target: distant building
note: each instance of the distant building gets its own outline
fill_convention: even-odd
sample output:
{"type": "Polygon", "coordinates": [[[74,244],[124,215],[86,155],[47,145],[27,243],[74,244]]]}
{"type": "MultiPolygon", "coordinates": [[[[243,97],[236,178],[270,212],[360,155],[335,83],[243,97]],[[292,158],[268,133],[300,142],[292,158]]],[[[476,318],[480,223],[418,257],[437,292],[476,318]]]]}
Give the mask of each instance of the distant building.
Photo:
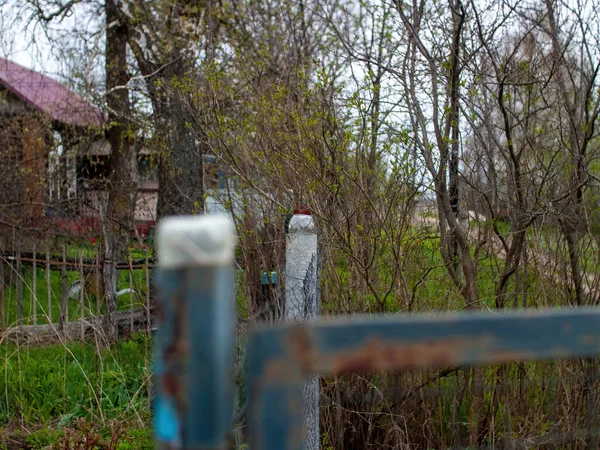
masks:
{"type": "Polygon", "coordinates": [[[89,136],[89,129],[99,130],[105,119],[101,111],[88,103],[53,79],[18,65],[6,59],[0,58],[0,215],[6,224],[21,223],[47,216],[54,206],[60,206],[55,200],[66,200],[67,195],[72,195],[66,179],[69,175],[66,164],[64,173],[58,174],[53,159],[65,159],[64,145],[57,144],[56,136],[61,136],[60,141],[75,143],[84,133],[89,136]],[[59,174],[63,176],[65,182],[58,185],[59,174]]]}
{"type": "MultiPolygon", "coordinates": [[[[0,228],[14,227],[45,230],[49,233],[100,233],[100,201],[108,195],[104,181],[109,176],[110,143],[104,139],[104,126],[107,122],[107,115],[55,80],[0,57],[0,228]]],[[[140,233],[147,234],[156,221],[158,194],[158,162],[155,154],[147,148],[140,148],[138,155],[138,166],[140,178],[135,215],[136,227],[140,233]]],[[[232,205],[236,214],[241,212],[241,195],[234,191],[232,181],[226,179],[223,169],[214,156],[204,155],[204,177],[206,197],[205,212],[210,213],[228,212],[232,205]]]]}
{"type": "MultiPolygon", "coordinates": [[[[97,139],[90,146],[81,151],[78,157],[77,168],[77,188],[79,201],[81,205],[81,217],[87,220],[91,219],[98,222],[100,215],[100,201],[106,201],[108,194],[104,183],[109,175],[109,161],[111,150],[109,142],[103,139],[97,139]]],[[[156,222],[156,217],[158,194],[158,174],[156,156],[153,152],[143,146],[138,152],[138,166],[139,180],[134,219],[138,230],[142,235],[147,235],[156,222]]]]}
{"type": "MultiPolygon", "coordinates": [[[[0,227],[27,227],[59,231],[76,232],[99,228],[99,216],[98,199],[107,194],[99,181],[107,175],[110,146],[103,138],[103,127],[107,121],[106,115],[54,79],[19,65],[6,59],[0,58],[0,227]]],[[[142,148],[139,157],[140,180],[138,200],[135,216],[139,228],[146,229],[155,222],[158,185],[155,167],[149,163],[150,153],[142,148]]]]}

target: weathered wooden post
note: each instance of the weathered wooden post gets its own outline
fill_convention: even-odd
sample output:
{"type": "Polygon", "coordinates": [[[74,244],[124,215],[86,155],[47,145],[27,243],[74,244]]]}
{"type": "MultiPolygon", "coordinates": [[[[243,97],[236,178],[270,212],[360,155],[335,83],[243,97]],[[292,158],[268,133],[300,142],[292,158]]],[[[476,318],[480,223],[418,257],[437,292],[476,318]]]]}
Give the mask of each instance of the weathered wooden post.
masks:
{"type": "Polygon", "coordinates": [[[17,276],[16,283],[17,309],[17,322],[18,326],[23,325],[23,271],[22,264],[21,243],[19,238],[16,243],[16,251],[15,255],[16,263],[16,272],[17,276]]]}
{"type": "Polygon", "coordinates": [[[37,300],[38,302],[37,295],[37,244],[34,240],[33,246],[33,250],[32,273],[33,273],[32,280],[32,290],[33,312],[33,324],[36,325],[37,323],[37,300]]]}
{"type": "Polygon", "coordinates": [[[47,296],[47,323],[51,324],[53,320],[52,309],[52,299],[51,276],[51,271],[50,248],[49,244],[46,248],[46,274],[47,296]]]}
{"type": "Polygon", "coordinates": [[[79,258],[80,266],[80,275],[81,285],[79,293],[80,322],[80,339],[81,343],[85,343],[85,305],[84,298],[86,285],[85,281],[84,266],[84,253],[81,249],[79,258]]]}
{"type": "Polygon", "coordinates": [[[0,237],[0,326],[3,331],[6,325],[5,306],[5,292],[4,269],[4,262],[5,254],[4,239],[0,237]]]}
{"type": "MultiPolygon", "coordinates": [[[[319,312],[318,245],[317,231],[313,217],[307,209],[302,210],[296,210],[289,223],[286,244],[285,309],[285,317],[289,320],[306,320],[318,317],[319,312]]],[[[306,450],[318,450],[320,446],[319,417],[319,376],[312,376],[305,381],[303,392],[304,402],[304,424],[306,435],[306,450]]]]}
{"type": "Polygon", "coordinates": [[[63,331],[64,323],[68,321],[68,276],[67,272],[66,247],[64,243],[62,246],[62,254],[61,277],[62,291],[60,312],[58,328],[63,331]]]}
{"type": "Polygon", "coordinates": [[[168,218],[161,221],[157,230],[157,247],[159,259],[158,276],[157,332],[154,355],[154,368],[155,384],[154,424],[157,449],[224,449],[233,424],[233,372],[235,328],[235,290],[233,262],[235,240],[233,224],[227,216],[190,216],[168,218]]]}

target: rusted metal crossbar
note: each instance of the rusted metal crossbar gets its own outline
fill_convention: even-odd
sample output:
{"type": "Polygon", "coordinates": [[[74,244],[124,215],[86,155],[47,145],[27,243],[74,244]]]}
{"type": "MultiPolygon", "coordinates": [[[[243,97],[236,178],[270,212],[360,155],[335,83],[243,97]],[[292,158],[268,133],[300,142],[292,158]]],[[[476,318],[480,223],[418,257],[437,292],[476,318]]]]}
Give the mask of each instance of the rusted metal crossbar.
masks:
{"type": "MultiPolygon", "coordinates": [[[[579,309],[468,314],[357,317],[290,324],[255,330],[249,335],[246,365],[248,396],[247,418],[250,450],[302,450],[305,446],[302,411],[304,381],[307,376],[455,366],[478,365],[513,361],[596,356],[600,353],[600,309],[579,309]]],[[[227,449],[227,436],[233,426],[233,367],[235,286],[231,261],[233,257],[232,240],[225,234],[210,231],[215,225],[226,229],[225,223],[203,218],[187,232],[176,223],[172,229],[159,236],[159,245],[173,245],[176,252],[160,256],[158,331],[155,359],[156,390],[155,425],[158,448],[197,449],[227,449]]]]}
{"type": "Polygon", "coordinates": [[[488,364],[513,361],[596,356],[600,353],[600,309],[572,309],[568,310],[504,312],[500,314],[461,314],[438,316],[416,316],[385,318],[366,317],[298,324],[254,331],[249,339],[247,358],[249,395],[248,418],[251,449],[279,449],[300,450],[304,446],[301,416],[302,380],[308,374],[337,375],[347,373],[488,364]]]}

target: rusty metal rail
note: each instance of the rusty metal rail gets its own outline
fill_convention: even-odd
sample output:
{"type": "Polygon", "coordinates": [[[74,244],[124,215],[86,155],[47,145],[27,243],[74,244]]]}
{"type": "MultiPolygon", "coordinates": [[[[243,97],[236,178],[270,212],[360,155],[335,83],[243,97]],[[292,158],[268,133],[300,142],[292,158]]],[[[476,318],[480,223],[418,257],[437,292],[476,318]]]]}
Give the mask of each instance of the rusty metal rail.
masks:
{"type": "Polygon", "coordinates": [[[280,449],[301,450],[304,446],[301,416],[302,380],[309,374],[336,374],[485,364],[527,360],[540,360],[575,357],[592,357],[600,355],[600,309],[573,309],[567,310],[506,312],[498,314],[461,314],[438,316],[416,316],[385,318],[362,317],[349,320],[334,320],[284,326],[256,331],[250,336],[247,355],[247,366],[249,391],[248,420],[251,449],[280,449]]]}

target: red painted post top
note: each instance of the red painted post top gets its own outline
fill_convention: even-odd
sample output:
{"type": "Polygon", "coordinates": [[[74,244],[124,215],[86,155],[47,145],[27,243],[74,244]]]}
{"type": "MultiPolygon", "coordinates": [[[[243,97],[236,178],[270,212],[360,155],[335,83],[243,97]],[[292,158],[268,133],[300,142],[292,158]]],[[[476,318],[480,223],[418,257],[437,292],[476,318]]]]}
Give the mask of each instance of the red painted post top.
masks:
{"type": "Polygon", "coordinates": [[[295,214],[312,215],[310,208],[308,206],[300,204],[297,204],[295,208],[293,213],[295,214]]]}

